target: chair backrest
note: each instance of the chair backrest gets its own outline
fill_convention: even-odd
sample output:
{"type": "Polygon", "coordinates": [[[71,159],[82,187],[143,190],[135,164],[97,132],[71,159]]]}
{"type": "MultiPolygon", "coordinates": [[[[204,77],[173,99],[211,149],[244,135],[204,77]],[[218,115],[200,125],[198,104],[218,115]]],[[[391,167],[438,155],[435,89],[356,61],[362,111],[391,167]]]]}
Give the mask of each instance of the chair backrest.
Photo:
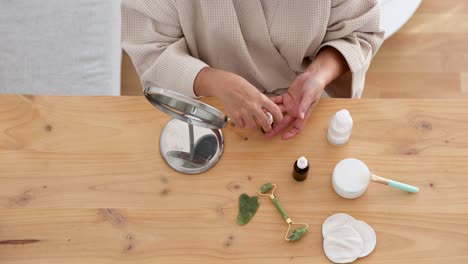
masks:
{"type": "Polygon", "coordinates": [[[0,0],[0,93],[27,94],[97,95],[120,95],[121,48],[120,41],[120,1],[116,0],[0,0]]]}
{"type": "Polygon", "coordinates": [[[385,31],[385,40],[391,36],[407,23],[409,19],[413,16],[417,9],[421,5],[422,0],[380,0],[381,10],[381,24],[385,31]]]}

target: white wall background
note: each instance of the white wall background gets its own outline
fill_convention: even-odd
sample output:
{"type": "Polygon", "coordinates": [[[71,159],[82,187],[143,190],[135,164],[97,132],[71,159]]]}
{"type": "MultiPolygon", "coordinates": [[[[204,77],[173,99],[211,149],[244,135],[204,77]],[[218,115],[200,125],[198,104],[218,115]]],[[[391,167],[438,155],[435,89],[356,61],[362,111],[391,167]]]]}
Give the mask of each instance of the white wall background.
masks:
{"type": "Polygon", "coordinates": [[[0,93],[41,94],[115,95],[120,95],[121,48],[120,43],[120,1],[116,0],[0,0],[0,93]]]}

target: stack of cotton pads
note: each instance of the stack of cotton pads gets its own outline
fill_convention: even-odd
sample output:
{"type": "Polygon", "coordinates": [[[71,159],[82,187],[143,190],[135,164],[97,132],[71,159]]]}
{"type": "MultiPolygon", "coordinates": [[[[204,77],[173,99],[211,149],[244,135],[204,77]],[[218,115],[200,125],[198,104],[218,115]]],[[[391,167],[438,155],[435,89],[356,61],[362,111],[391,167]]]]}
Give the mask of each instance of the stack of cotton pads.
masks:
{"type": "Polygon", "coordinates": [[[327,218],[322,225],[322,234],[324,239],[323,246],[325,254],[329,260],[335,263],[350,263],[355,261],[356,259],[364,257],[368,255],[375,249],[376,243],[376,235],[374,230],[366,223],[362,221],[356,220],[351,216],[343,213],[338,213],[327,218]]]}

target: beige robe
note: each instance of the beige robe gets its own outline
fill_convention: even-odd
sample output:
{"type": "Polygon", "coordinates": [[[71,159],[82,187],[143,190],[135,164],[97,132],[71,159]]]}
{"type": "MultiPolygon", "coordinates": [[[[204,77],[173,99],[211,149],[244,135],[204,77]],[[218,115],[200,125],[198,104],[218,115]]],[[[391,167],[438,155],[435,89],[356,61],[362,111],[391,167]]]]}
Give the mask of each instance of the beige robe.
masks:
{"type": "Polygon", "coordinates": [[[373,57],[383,41],[383,32],[380,27],[380,16],[378,0],[122,0],[122,46],[132,59],[144,87],[154,86],[173,90],[195,98],[193,87],[195,79],[201,69],[207,66],[232,72],[242,76],[264,93],[281,93],[290,85],[297,76],[305,70],[323,46],[332,46],[342,53],[351,71],[326,87],[328,94],[335,97],[360,97],[364,86],[365,74],[373,57]]]}

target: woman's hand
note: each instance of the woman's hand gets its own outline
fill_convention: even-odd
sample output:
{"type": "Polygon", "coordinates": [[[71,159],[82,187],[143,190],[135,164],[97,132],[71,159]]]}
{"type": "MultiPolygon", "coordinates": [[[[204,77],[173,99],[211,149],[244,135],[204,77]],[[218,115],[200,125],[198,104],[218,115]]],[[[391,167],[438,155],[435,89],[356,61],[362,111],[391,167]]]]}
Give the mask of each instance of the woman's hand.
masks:
{"type": "Polygon", "coordinates": [[[287,130],[282,136],[282,140],[287,140],[292,138],[299,134],[304,128],[308,119],[310,116],[312,111],[319,101],[326,84],[312,73],[307,71],[306,72],[298,76],[285,94],[272,98],[272,101],[277,104],[285,115],[284,119],[280,122],[275,121],[275,126],[272,131],[266,133],[266,137],[273,137],[287,130]]]}
{"type": "Polygon", "coordinates": [[[245,79],[235,74],[210,68],[205,68],[199,74],[195,82],[195,94],[202,96],[214,96],[221,100],[225,109],[237,127],[243,128],[247,127],[253,130],[258,130],[260,125],[266,133],[272,129],[269,119],[264,112],[269,112],[273,115],[275,122],[282,122],[283,116],[280,107],[259,91],[245,79]]]}
{"type": "Polygon", "coordinates": [[[322,49],[304,73],[298,76],[284,95],[272,98],[271,100],[261,93],[247,81],[238,75],[220,70],[209,68],[203,69],[196,78],[194,86],[194,93],[200,96],[214,96],[220,99],[224,105],[226,110],[236,125],[242,128],[247,127],[258,130],[258,123],[263,127],[267,137],[272,137],[284,132],[282,139],[287,140],[293,138],[303,130],[312,111],[319,101],[323,91],[328,84],[349,70],[347,62],[338,50],[327,46],[322,49]],[[274,118],[275,126],[272,130],[265,112],[270,112],[274,118]],[[282,113],[285,113],[284,119],[282,113]]]}
{"type": "Polygon", "coordinates": [[[299,134],[304,128],[307,121],[310,116],[313,109],[317,105],[326,86],[341,75],[349,71],[349,67],[345,59],[340,52],[332,47],[327,46],[322,49],[311,64],[304,73],[297,77],[290,87],[287,93],[272,99],[281,109],[285,114],[283,121],[279,122],[275,122],[275,128],[265,135],[271,137],[281,133],[286,130],[282,137],[284,141],[292,138],[299,134]]]}

